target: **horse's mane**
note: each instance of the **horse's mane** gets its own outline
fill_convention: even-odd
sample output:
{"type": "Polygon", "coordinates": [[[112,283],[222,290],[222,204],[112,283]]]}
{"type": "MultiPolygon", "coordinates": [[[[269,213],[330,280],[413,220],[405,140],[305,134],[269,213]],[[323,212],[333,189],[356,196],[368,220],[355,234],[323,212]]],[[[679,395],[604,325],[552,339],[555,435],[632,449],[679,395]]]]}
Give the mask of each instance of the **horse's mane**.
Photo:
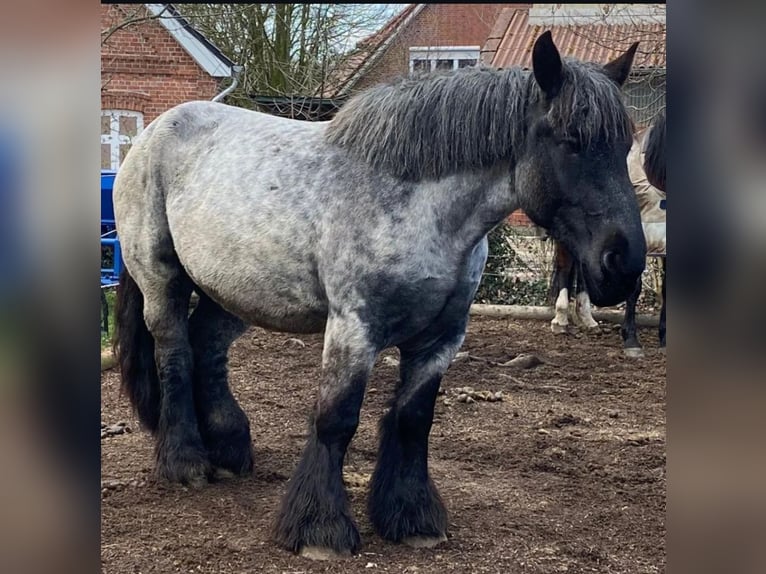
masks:
{"type": "MultiPolygon", "coordinates": [[[[326,137],[332,143],[342,146],[374,167],[408,179],[438,178],[461,170],[486,167],[504,159],[514,161],[526,138],[528,110],[539,103],[543,95],[531,74],[518,68],[499,70],[484,68],[466,68],[448,72],[435,72],[419,78],[403,78],[369,88],[349,100],[339,111],[328,127],[326,137]]],[[[563,58],[564,80],[559,94],[547,115],[554,127],[586,146],[595,139],[631,141],[632,124],[622,101],[618,86],[603,73],[602,66],[563,58]]]]}
{"type": "Polygon", "coordinates": [[[665,113],[661,112],[652,125],[645,141],[644,169],[648,181],[655,187],[665,192],[666,178],[666,124],[665,113]]]}

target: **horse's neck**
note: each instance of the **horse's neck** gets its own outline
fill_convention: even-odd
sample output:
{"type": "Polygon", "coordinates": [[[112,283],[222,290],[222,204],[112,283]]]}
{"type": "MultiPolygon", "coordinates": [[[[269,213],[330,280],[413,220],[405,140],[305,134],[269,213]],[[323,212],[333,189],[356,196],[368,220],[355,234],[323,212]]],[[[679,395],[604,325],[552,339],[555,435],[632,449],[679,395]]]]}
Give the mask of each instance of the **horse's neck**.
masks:
{"type": "Polygon", "coordinates": [[[457,247],[463,245],[467,247],[474,245],[495,226],[518,207],[516,196],[511,184],[510,171],[508,164],[500,164],[487,169],[460,173],[434,181],[421,183],[420,200],[426,205],[430,205],[432,213],[440,219],[441,227],[457,247]]]}

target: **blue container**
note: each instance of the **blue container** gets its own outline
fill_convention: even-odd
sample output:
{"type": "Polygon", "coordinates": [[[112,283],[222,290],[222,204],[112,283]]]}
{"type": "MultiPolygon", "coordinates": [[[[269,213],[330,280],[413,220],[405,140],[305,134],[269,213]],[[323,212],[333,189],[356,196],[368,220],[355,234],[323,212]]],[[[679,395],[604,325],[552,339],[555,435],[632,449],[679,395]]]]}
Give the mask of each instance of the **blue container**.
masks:
{"type": "Polygon", "coordinates": [[[102,225],[106,222],[114,223],[114,211],[112,195],[116,171],[112,170],[105,170],[101,169],[101,215],[102,225]]]}
{"type": "Polygon", "coordinates": [[[116,233],[114,211],[112,194],[116,172],[112,170],[101,170],[101,243],[102,247],[112,251],[112,266],[105,268],[101,267],[101,282],[102,286],[114,285],[118,282],[120,273],[122,266],[122,255],[118,238],[116,233]]]}

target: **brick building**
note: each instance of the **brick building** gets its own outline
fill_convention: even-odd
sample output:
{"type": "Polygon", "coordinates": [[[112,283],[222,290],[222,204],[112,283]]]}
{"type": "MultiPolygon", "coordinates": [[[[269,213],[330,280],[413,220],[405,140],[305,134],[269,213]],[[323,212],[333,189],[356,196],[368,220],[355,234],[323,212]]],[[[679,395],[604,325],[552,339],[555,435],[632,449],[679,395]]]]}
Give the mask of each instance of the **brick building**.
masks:
{"type": "Polygon", "coordinates": [[[132,138],[161,113],[180,103],[193,100],[211,100],[234,75],[234,64],[196,30],[169,4],[101,4],[101,11],[101,169],[116,169],[129,148],[132,138]]]}
{"type": "Polygon", "coordinates": [[[359,43],[356,48],[336,70],[328,81],[327,97],[339,98],[345,97],[379,82],[420,70],[454,68],[474,65],[479,61],[481,48],[485,43],[503,6],[499,4],[410,4],[393,18],[379,31],[359,43]]]}

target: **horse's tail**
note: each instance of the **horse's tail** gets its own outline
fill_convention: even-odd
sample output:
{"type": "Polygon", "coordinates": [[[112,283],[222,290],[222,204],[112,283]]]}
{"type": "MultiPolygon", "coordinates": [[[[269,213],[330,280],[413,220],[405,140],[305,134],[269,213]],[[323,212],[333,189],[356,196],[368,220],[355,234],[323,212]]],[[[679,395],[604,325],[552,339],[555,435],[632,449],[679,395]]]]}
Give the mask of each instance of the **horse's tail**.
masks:
{"type": "Polygon", "coordinates": [[[154,340],[146,326],[143,315],[144,302],[142,293],[134,280],[123,266],[117,290],[115,309],[115,334],[113,348],[120,369],[122,381],[122,390],[128,397],[142,424],[153,433],[159,426],[160,401],[160,385],[154,357],[154,340]]]}

